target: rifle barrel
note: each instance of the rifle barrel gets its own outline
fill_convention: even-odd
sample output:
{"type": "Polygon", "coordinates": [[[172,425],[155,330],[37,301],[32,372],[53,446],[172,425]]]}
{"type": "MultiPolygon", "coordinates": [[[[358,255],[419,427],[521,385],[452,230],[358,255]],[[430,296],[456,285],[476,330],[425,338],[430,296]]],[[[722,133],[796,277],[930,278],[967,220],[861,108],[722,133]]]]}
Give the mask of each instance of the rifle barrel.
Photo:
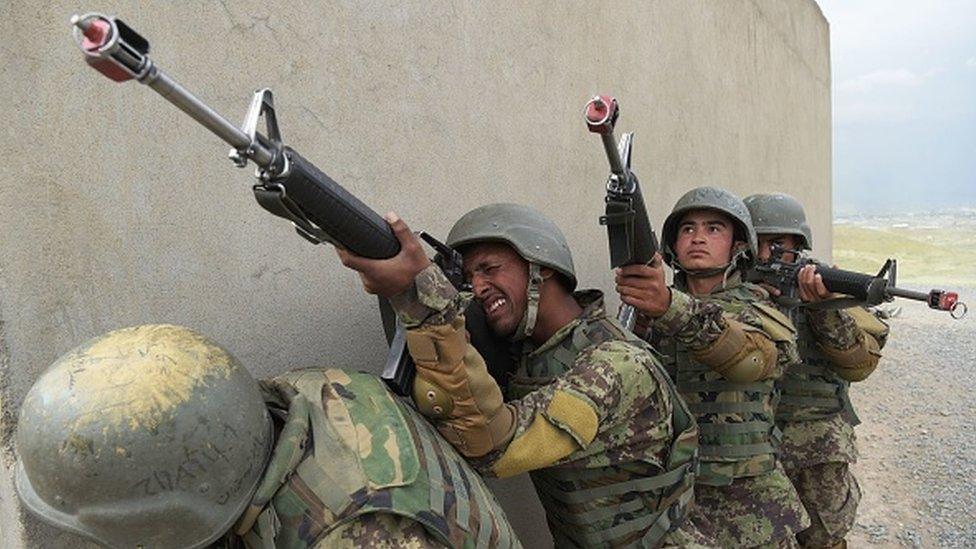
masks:
{"type": "Polygon", "coordinates": [[[239,150],[245,150],[250,147],[253,151],[248,158],[263,168],[267,168],[273,160],[274,156],[272,150],[263,143],[265,138],[256,136],[255,142],[244,132],[211,108],[157,67],[153,66],[142,82],[151,88],[164,98],[194,119],[228,144],[239,150]]]}
{"type": "Polygon", "coordinates": [[[921,292],[898,288],[896,287],[890,287],[886,288],[886,292],[892,296],[916,300],[919,301],[928,302],[931,294],[927,292],[921,292]]]}
{"type": "Polygon", "coordinates": [[[618,176],[624,176],[624,167],[618,151],[618,146],[615,141],[613,131],[600,134],[601,139],[611,168],[611,172],[618,176]]]}

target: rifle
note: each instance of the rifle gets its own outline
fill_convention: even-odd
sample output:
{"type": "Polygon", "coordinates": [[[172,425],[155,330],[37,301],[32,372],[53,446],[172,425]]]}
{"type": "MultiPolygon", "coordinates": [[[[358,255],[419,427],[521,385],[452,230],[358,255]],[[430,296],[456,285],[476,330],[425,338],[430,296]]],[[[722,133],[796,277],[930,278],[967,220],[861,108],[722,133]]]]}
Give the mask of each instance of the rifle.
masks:
{"type": "Polygon", "coordinates": [[[747,272],[746,279],[752,282],[769,284],[782,292],[776,299],[779,304],[791,309],[803,306],[808,308],[837,309],[860,305],[872,306],[902,298],[925,302],[930,308],[949,312],[953,319],[962,319],[968,311],[967,305],[959,300],[956,292],[933,289],[927,292],[920,292],[896,287],[897,263],[896,259],[888,259],[876,275],[833,268],[825,265],[794,250],[787,249],[781,246],[772,245],[770,260],[758,264],[747,272]],[[845,294],[845,296],[813,304],[805,304],[799,299],[797,275],[802,268],[811,264],[816,266],[816,273],[821,275],[825,288],[834,293],[845,294]],[[783,256],[791,252],[797,260],[792,262],[786,261],[783,256]]]}
{"type": "MultiPolygon", "coordinates": [[[[600,135],[611,171],[606,184],[605,214],[599,218],[599,224],[607,226],[611,268],[637,264],[648,264],[659,249],[658,241],[648,216],[638,179],[631,169],[633,133],[624,133],[619,143],[615,143],[613,132],[619,113],[618,101],[611,96],[599,95],[589,101],[584,108],[584,115],[589,131],[600,135]]],[[[634,307],[623,303],[618,312],[618,320],[629,330],[633,330],[636,319],[634,307]]]]}
{"type": "MultiPolygon", "coordinates": [[[[267,88],[256,90],[241,129],[228,121],[163,72],[148,56],[149,42],[120,19],[96,13],[72,16],[73,34],[89,65],[116,82],[135,80],[148,86],[231,146],[229,158],[241,169],[250,161],[257,165],[255,175],[259,182],[252,187],[256,201],[267,211],[291,222],[300,236],[315,244],[329,243],[349,250],[357,255],[373,259],[391,258],[400,252],[399,243],[386,221],[357,198],[290,147],[283,145],[274,109],[272,92],[267,88]],[[257,128],[262,116],[265,121],[266,134],[260,133],[257,128]]],[[[398,349],[391,349],[391,359],[396,366],[382,376],[393,391],[401,395],[410,395],[414,370],[405,349],[405,336],[398,349]]],[[[460,285],[460,256],[455,252],[450,256],[452,281],[460,285]]],[[[470,332],[490,333],[482,315],[481,324],[475,327],[478,317],[473,311],[470,332]]],[[[447,252],[435,246],[442,257],[447,252]]]]}

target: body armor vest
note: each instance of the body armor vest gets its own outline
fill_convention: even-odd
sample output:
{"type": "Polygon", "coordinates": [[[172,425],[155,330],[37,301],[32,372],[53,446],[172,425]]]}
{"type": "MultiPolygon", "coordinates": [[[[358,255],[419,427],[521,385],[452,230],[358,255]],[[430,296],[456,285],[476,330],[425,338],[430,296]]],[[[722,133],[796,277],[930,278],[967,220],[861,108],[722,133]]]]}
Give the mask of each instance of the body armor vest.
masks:
{"type": "Polygon", "coordinates": [[[802,362],[791,366],[787,370],[783,378],[776,382],[782,396],[776,410],[776,421],[806,421],[827,419],[841,413],[854,425],[860,423],[850,401],[848,392],[850,384],[832,371],[830,361],[819,349],[813,331],[805,314],[792,315],[797,331],[797,343],[802,362]]]}
{"type": "MultiPolygon", "coordinates": [[[[668,533],[678,528],[685,518],[692,498],[697,466],[697,432],[694,421],[667,377],[663,373],[657,376],[660,386],[669,391],[674,408],[672,423],[674,438],[663,468],[655,464],[639,461],[596,468],[559,465],[531,472],[530,476],[546,512],[556,546],[573,545],[591,547],[640,545],[657,548],[668,533]]],[[[626,341],[650,352],[648,346],[599,309],[590,314],[584,313],[570,333],[550,349],[535,356],[524,355],[517,375],[513,377],[508,388],[509,400],[518,399],[548,384],[574,366],[577,357],[585,348],[608,341],[626,341]]]]}
{"type": "Polygon", "coordinates": [[[371,375],[333,370],[307,370],[288,373],[271,381],[273,390],[268,402],[276,416],[284,411],[273,404],[287,405],[286,421],[254,502],[263,506],[252,528],[242,536],[247,547],[312,547],[335,528],[369,512],[405,516],[423,525],[432,536],[450,547],[521,547],[502,510],[480,477],[419,414],[393,397],[379,379],[371,375]]]}
{"type": "MultiPolygon", "coordinates": [[[[780,434],[774,423],[775,394],[774,379],[746,383],[729,381],[704,364],[697,361],[685,346],[672,338],[658,339],[655,346],[664,356],[662,360],[699,426],[699,450],[701,457],[701,467],[697,482],[706,485],[721,486],[730,484],[735,478],[760,475],[774,469],[776,462],[775,450],[780,434]]],[[[744,283],[705,299],[715,302],[728,312],[734,312],[757,300],[756,296],[744,283]]]]}

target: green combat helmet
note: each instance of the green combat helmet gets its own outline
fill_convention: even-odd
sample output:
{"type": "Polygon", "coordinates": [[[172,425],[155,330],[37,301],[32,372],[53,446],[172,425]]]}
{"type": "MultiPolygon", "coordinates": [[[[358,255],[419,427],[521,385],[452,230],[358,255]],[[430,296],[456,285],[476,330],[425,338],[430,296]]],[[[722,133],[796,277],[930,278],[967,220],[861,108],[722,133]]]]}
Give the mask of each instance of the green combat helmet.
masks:
{"type": "Polygon", "coordinates": [[[541,267],[548,267],[561,275],[567,283],[567,291],[575,289],[577,282],[571,252],[564,236],[557,226],[535,209],[523,205],[508,203],[497,203],[483,206],[470,211],[459,219],[448,233],[447,245],[457,249],[473,244],[487,242],[501,242],[509,245],[524,259],[529,263],[528,305],[525,316],[515,334],[515,340],[532,335],[538,311],[539,289],[542,283],[541,267]]]}
{"type": "Polygon", "coordinates": [[[16,488],[25,506],[44,520],[112,547],[205,547],[231,528],[247,506],[266,465],[272,441],[272,424],[256,382],[235,358],[205,337],[189,329],[168,325],[149,325],[117,330],[91,340],[60,357],[36,382],[26,396],[21,409],[16,439],[20,459],[16,471],[16,488]]]}
{"type": "Polygon", "coordinates": [[[768,194],[753,194],[743,200],[751,215],[756,233],[760,235],[775,234],[787,234],[801,237],[800,249],[812,249],[812,231],[807,222],[804,210],[799,201],[790,195],[779,193],[772,193],[768,194]]]}
{"type": "Polygon", "coordinates": [[[736,267],[746,267],[758,256],[757,239],[750,214],[742,200],[732,193],[724,189],[706,186],[693,189],[682,196],[676,203],[672,211],[665,220],[662,233],[663,243],[663,257],[666,263],[678,272],[693,276],[701,276],[706,277],[725,272],[727,277],[736,267]],[[677,261],[677,257],[674,247],[677,238],[679,222],[687,212],[701,209],[715,210],[730,216],[735,226],[735,239],[746,242],[746,246],[736,250],[728,264],[712,269],[690,272],[681,268],[677,261]]]}

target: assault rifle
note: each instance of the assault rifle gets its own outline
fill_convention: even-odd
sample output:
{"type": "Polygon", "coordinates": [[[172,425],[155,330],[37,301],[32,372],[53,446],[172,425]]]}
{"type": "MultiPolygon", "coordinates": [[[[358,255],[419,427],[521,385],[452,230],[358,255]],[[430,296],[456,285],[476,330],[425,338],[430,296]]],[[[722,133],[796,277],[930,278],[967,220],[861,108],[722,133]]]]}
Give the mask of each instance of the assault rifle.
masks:
{"type": "MultiPolygon", "coordinates": [[[[299,235],[315,244],[328,243],[345,248],[357,255],[374,259],[391,258],[400,252],[399,242],[383,218],[290,147],[283,145],[276,117],[271,90],[266,88],[255,92],[241,129],[228,121],[163,72],[149,57],[149,42],[119,19],[95,13],[71,17],[74,36],[89,65],[117,83],[134,80],[147,85],[231,146],[229,157],[241,169],[250,161],[255,163],[257,183],[252,188],[256,201],[267,211],[291,222],[299,235]],[[266,133],[258,132],[258,125],[264,117],[266,133]]],[[[415,370],[405,349],[405,337],[400,327],[399,345],[393,345],[382,377],[396,394],[410,395],[415,370]]],[[[467,310],[469,332],[484,340],[490,338],[481,307],[475,304],[467,310]]],[[[460,284],[460,256],[425,234],[427,243],[435,242],[440,257],[449,255],[450,275],[455,284],[460,284]]],[[[494,368],[507,369],[508,363],[494,368]]]]}
{"type": "MultiPolygon", "coordinates": [[[[638,180],[631,168],[633,133],[625,133],[617,144],[614,139],[614,128],[619,115],[617,99],[606,95],[598,95],[589,101],[584,108],[584,115],[589,131],[600,135],[611,171],[606,184],[605,214],[599,218],[599,224],[607,226],[611,268],[616,268],[628,265],[649,263],[659,248],[658,240],[649,219],[638,180]]],[[[636,314],[633,306],[623,304],[618,313],[618,320],[629,330],[633,329],[636,319],[636,314]]]]}
{"type": "Polygon", "coordinates": [[[748,272],[746,278],[752,282],[769,284],[782,292],[776,299],[778,303],[789,308],[800,307],[838,309],[859,305],[872,306],[902,298],[925,302],[930,308],[949,312],[954,319],[961,319],[968,311],[967,306],[959,300],[956,292],[933,289],[928,292],[920,292],[896,287],[897,261],[889,258],[879,272],[873,275],[829,267],[803,255],[799,251],[772,245],[770,260],[758,264],[748,272]],[[821,275],[825,287],[830,291],[845,296],[813,304],[805,304],[799,299],[797,275],[802,268],[811,264],[816,266],[816,273],[821,275]],[[797,260],[792,262],[786,261],[783,256],[791,252],[797,260]]]}

